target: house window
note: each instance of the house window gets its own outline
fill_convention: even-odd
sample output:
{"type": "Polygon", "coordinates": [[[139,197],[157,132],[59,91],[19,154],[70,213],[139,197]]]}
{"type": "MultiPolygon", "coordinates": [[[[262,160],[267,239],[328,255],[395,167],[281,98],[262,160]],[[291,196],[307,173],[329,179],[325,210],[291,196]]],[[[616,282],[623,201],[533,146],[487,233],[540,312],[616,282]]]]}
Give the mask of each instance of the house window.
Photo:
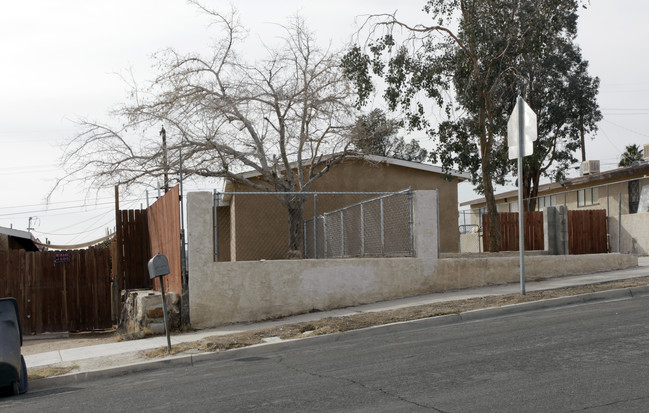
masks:
{"type": "Polygon", "coordinates": [[[581,207],[599,204],[599,187],[593,188],[587,188],[579,190],[577,195],[578,197],[578,207],[581,207]]]}
{"type": "Polygon", "coordinates": [[[550,206],[556,206],[556,195],[545,195],[547,196],[542,196],[537,199],[537,210],[542,212],[544,208],[550,206]]]}
{"type": "Polygon", "coordinates": [[[518,212],[518,203],[517,201],[515,202],[510,202],[509,205],[509,212],[518,212]]]}
{"type": "Polygon", "coordinates": [[[629,205],[629,213],[632,214],[637,213],[639,205],[640,199],[640,180],[634,180],[629,182],[628,183],[629,205]]]}

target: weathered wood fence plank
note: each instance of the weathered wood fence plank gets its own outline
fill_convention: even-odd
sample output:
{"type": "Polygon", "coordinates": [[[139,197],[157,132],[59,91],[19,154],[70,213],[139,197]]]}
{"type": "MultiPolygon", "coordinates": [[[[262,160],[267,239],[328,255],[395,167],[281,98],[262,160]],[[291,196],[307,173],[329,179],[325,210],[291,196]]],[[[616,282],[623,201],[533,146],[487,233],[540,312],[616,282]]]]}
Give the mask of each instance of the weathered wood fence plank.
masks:
{"type": "Polygon", "coordinates": [[[103,329],[112,327],[110,308],[110,251],[104,248],[93,248],[86,250],[68,251],[70,262],[55,263],[55,252],[27,252],[23,250],[0,251],[0,292],[6,297],[15,297],[18,301],[22,328],[24,334],[49,332],[103,329]]]}

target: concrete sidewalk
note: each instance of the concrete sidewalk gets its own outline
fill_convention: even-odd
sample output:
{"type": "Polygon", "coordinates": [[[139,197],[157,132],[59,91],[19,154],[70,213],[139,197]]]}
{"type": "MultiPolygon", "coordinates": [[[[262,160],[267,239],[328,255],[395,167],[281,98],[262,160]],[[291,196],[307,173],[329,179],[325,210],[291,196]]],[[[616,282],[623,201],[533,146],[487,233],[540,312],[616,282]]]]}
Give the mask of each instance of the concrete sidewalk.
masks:
{"type": "MultiPolygon", "coordinates": [[[[30,382],[32,388],[79,381],[85,378],[108,376],[112,370],[114,374],[124,374],[123,367],[128,367],[132,372],[138,369],[132,366],[161,362],[148,360],[141,354],[141,350],[148,350],[166,346],[166,337],[160,336],[137,340],[117,342],[62,350],[24,356],[28,368],[51,366],[77,366],[72,372],[66,375],[30,382]],[[101,375],[89,373],[104,371],[101,375]]],[[[330,317],[338,317],[355,314],[388,310],[421,305],[480,297],[520,293],[520,284],[508,284],[425,295],[335,310],[304,314],[272,321],[248,324],[239,324],[187,333],[171,335],[171,345],[200,340],[206,337],[236,333],[309,321],[315,321],[330,317]]],[[[649,257],[640,257],[638,267],[624,270],[555,278],[542,281],[526,283],[526,291],[529,292],[584,285],[649,276],[649,257]]],[[[535,308],[548,307],[554,305],[566,305],[565,300],[555,299],[552,303],[546,301],[541,307],[537,303],[535,308]]],[[[190,357],[186,355],[176,355],[161,360],[169,365],[172,360],[190,357]]],[[[517,306],[534,305],[534,302],[515,305],[517,306]]],[[[625,292],[618,292],[620,298],[624,296],[625,292]]]]}

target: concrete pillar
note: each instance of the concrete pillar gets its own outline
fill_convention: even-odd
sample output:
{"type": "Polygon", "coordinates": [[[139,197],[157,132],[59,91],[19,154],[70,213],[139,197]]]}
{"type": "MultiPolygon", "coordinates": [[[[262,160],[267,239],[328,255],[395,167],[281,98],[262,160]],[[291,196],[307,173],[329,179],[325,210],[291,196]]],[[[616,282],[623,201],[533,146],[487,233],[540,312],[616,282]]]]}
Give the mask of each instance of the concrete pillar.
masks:
{"type": "Polygon", "coordinates": [[[547,251],[549,255],[564,255],[564,250],[562,242],[562,220],[562,215],[556,207],[546,207],[543,211],[544,246],[544,250],[547,251]]]}
{"type": "MultiPolygon", "coordinates": [[[[198,272],[213,260],[213,199],[212,193],[208,192],[191,192],[187,194],[187,224],[189,263],[189,271],[190,277],[196,272],[198,272]]],[[[190,295],[192,284],[190,281],[190,295]]]]}
{"type": "Polygon", "coordinates": [[[420,258],[439,258],[440,244],[439,221],[439,214],[438,191],[430,190],[422,190],[420,191],[415,191],[413,195],[414,225],[414,245],[415,257],[420,258]]]}

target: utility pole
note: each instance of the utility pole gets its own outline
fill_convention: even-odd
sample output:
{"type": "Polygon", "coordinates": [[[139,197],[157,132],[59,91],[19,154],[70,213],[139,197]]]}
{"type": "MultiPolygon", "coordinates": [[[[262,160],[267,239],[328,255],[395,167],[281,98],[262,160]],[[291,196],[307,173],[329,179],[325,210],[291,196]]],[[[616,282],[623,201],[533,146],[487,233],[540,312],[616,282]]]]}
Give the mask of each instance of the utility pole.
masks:
{"type": "Polygon", "coordinates": [[[30,216],[28,219],[28,224],[27,231],[30,232],[36,228],[32,227],[32,221],[34,221],[39,218],[35,216],[30,216]]]}
{"type": "Polygon", "coordinates": [[[167,154],[166,131],[163,125],[160,131],[160,135],[162,138],[163,165],[164,175],[164,191],[165,193],[169,191],[168,169],[167,154]]]}

